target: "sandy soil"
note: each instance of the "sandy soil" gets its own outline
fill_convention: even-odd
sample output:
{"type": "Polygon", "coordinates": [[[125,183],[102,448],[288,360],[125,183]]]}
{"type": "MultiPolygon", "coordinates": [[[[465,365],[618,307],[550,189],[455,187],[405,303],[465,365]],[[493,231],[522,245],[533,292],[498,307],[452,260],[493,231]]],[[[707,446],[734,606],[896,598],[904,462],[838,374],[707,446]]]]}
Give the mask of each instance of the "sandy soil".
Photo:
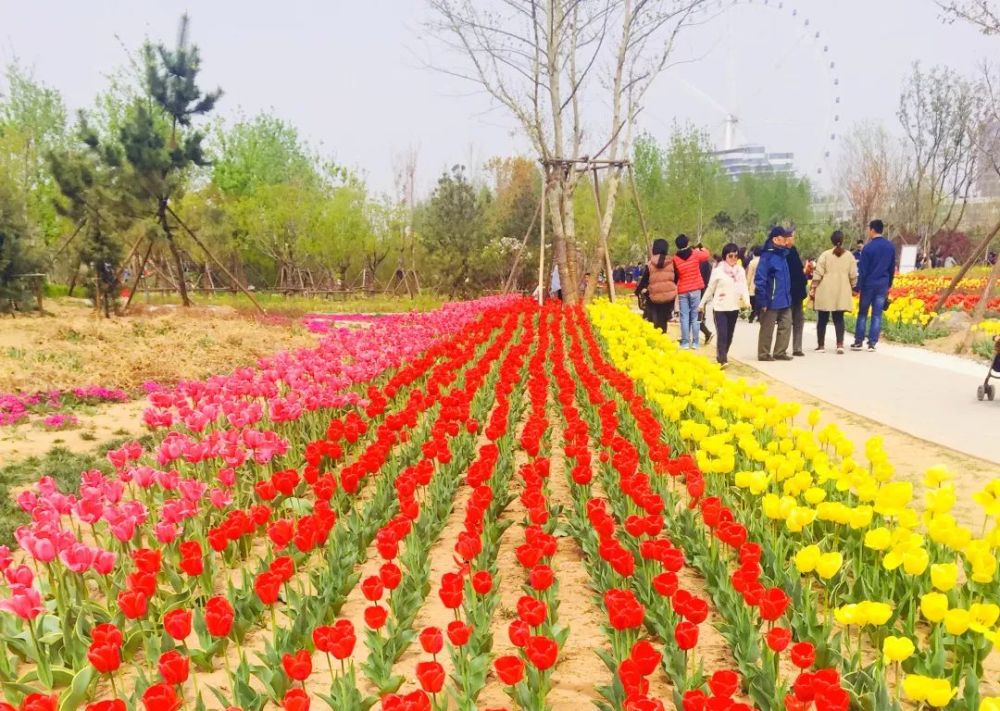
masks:
{"type": "Polygon", "coordinates": [[[147,432],[142,420],[142,412],[149,404],[143,399],[123,403],[113,403],[89,407],[86,411],[77,410],[72,413],[79,419],[79,425],[70,429],[53,431],[43,429],[37,420],[10,427],[0,428],[0,463],[7,463],[32,456],[41,456],[57,445],[78,453],[89,452],[102,443],[115,438],[127,436],[138,437],[147,432]]]}

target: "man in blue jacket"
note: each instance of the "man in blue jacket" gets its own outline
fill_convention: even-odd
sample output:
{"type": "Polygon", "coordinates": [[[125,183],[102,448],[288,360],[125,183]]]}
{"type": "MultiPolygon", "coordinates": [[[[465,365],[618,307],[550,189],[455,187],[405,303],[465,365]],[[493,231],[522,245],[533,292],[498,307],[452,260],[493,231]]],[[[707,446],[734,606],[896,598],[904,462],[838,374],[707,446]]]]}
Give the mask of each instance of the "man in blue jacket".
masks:
{"type": "Polygon", "coordinates": [[[864,246],[859,263],[858,279],[855,291],[860,294],[859,311],[856,324],[854,343],[850,346],[852,350],[861,350],[867,328],[868,338],[868,351],[875,352],[881,329],[882,314],[887,302],[888,292],[893,282],[896,260],[895,246],[883,236],[884,226],[881,220],[875,219],[869,225],[869,242],[864,246]],[[870,309],[871,315],[870,329],[868,325],[868,315],[870,309]]]}
{"type": "Polygon", "coordinates": [[[788,247],[786,231],[780,227],[773,227],[763,249],[754,279],[756,304],[760,312],[759,318],[760,326],[758,341],[758,360],[763,361],[781,360],[788,361],[793,359],[787,352],[791,336],[792,321],[791,308],[790,276],[787,258],[788,247]],[[778,332],[775,337],[775,326],[778,332]],[[772,350],[772,336],[774,341],[772,350]]]}

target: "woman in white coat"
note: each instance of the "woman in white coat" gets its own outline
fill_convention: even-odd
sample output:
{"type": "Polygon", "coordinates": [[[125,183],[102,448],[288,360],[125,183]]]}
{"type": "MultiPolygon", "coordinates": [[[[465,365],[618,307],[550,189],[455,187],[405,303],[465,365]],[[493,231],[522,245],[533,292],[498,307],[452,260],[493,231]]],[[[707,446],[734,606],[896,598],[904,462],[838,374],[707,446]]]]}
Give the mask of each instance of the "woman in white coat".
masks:
{"type": "Polygon", "coordinates": [[[703,311],[710,303],[713,307],[717,336],[717,361],[724,369],[728,364],[728,356],[740,310],[750,306],[750,298],[746,273],[739,259],[738,246],[732,242],[723,246],[722,259],[712,272],[709,282],[700,302],[699,310],[703,311]]]}

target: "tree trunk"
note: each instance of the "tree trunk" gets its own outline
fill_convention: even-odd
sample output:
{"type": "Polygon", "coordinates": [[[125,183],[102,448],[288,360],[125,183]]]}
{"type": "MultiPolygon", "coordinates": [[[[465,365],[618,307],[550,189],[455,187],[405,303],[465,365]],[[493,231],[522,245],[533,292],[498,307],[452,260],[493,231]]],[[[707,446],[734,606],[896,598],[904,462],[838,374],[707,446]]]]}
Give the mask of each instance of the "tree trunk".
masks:
{"type": "MultiPolygon", "coordinates": [[[[601,216],[599,242],[595,253],[590,261],[588,271],[592,275],[585,287],[584,301],[588,303],[593,299],[598,282],[597,275],[601,269],[605,267],[609,239],[612,226],[617,194],[620,182],[620,167],[610,173],[607,185],[607,191],[606,204],[602,207],[598,202],[599,195],[595,183],[595,201],[597,205],[598,212],[601,216]]],[[[610,288],[611,274],[606,275],[610,288]]]]}
{"type": "Polygon", "coordinates": [[[181,255],[173,238],[166,213],[168,204],[166,198],[161,198],[159,208],[159,221],[167,239],[177,273],[177,287],[184,307],[189,307],[192,305],[188,295],[186,282],[181,255]]]}
{"type": "Polygon", "coordinates": [[[972,322],[965,336],[960,352],[965,352],[972,344],[975,335],[973,329],[977,325],[983,321],[986,312],[987,306],[1000,274],[1000,259],[998,259],[991,270],[984,289],[972,315],[972,322]]]}

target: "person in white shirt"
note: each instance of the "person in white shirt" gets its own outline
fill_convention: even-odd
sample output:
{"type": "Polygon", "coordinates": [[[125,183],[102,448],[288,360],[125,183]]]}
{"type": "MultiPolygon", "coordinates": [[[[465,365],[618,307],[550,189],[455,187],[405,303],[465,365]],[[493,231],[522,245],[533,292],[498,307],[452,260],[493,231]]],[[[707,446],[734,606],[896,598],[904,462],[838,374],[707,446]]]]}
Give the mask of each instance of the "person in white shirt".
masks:
{"type": "Polygon", "coordinates": [[[699,311],[703,312],[708,304],[713,306],[717,337],[717,361],[724,369],[728,364],[728,352],[731,345],[740,309],[750,307],[750,298],[746,273],[739,259],[738,246],[732,242],[723,247],[721,261],[713,270],[707,287],[700,302],[699,311]]]}

